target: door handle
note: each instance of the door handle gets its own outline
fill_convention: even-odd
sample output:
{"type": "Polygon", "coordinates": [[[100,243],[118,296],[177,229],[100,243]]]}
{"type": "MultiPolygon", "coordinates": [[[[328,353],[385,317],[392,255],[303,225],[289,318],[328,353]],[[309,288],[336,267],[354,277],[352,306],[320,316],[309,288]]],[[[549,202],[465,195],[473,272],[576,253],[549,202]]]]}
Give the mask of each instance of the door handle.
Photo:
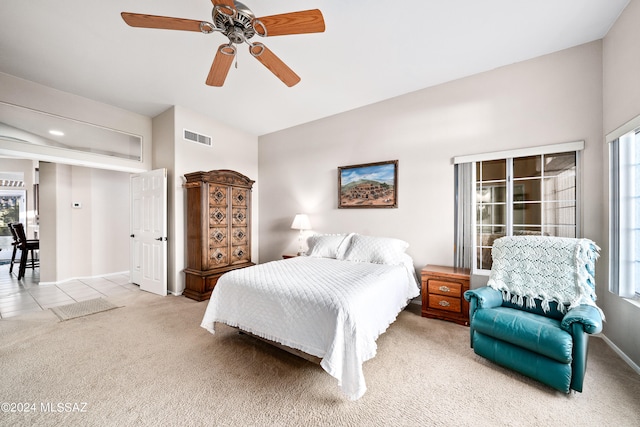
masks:
{"type": "Polygon", "coordinates": [[[154,239],[158,241],[164,241],[162,240],[166,241],[168,239],[165,237],[161,237],[154,239]]]}
{"type": "Polygon", "coordinates": [[[131,234],[130,237],[133,238],[136,236],[133,234],[131,234]]]}

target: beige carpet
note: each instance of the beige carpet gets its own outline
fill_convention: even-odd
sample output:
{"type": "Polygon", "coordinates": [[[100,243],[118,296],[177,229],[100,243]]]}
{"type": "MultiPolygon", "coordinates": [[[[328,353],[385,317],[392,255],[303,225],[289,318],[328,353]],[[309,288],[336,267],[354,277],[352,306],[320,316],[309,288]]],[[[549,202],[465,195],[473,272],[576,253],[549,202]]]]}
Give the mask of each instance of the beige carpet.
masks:
{"type": "Polygon", "coordinates": [[[356,403],[343,399],[335,380],[319,367],[222,326],[214,336],[198,326],[207,305],[181,297],[160,297],[140,292],[134,301],[112,301],[121,308],[61,322],[49,311],[0,320],[0,401],[27,404],[28,413],[0,412],[0,425],[48,426],[149,425],[202,426],[327,426],[520,426],[560,425],[583,426],[640,426],[640,378],[599,338],[592,339],[584,393],[564,395],[490,363],[474,355],[468,344],[468,329],[451,323],[419,317],[417,305],[400,314],[398,321],[378,339],[378,355],[363,366],[369,391],[356,403]]]}

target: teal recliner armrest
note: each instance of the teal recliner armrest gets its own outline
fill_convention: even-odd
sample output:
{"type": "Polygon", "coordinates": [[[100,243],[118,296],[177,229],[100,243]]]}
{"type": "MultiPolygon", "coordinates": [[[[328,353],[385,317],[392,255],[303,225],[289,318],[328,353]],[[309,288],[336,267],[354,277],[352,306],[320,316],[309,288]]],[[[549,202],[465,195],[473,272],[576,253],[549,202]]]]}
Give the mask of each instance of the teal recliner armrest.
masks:
{"type": "Polygon", "coordinates": [[[482,308],[492,308],[501,306],[503,298],[501,292],[489,287],[482,287],[475,289],[465,291],[463,296],[469,303],[470,334],[470,346],[473,347],[473,341],[474,329],[472,320],[477,309],[482,308]]]}
{"type": "Polygon", "coordinates": [[[597,308],[589,305],[580,305],[568,311],[566,315],[562,318],[561,326],[563,329],[571,333],[574,325],[581,327],[583,331],[589,334],[594,334],[602,332],[602,318],[597,308]]]}
{"type": "Polygon", "coordinates": [[[573,341],[573,355],[572,368],[571,389],[581,392],[582,391],[587,362],[588,334],[595,334],[602,331],[602,318],[600,313],[597,308],[589,305],[581,305],[570,310],[563,318],[561,324],[561,328],[567,331],[572,335],[573,341]]]}
{"type": "Polygon", "coordinates": [[[478,308],[492,308],[501,306],[503,298],[501,292],[489,287],[481,287],[481,288],[465,291],[464,297],[469,303],[469,311],[470,319],[472,319],[475,312],[478,308]]]}
{"type": "Polygon", "coordinates": [[[486,286],[479,288],[465,291],[464,298],[469,302],[473,304],[474,300],[479,308],[490,308],[497,307],[501,305],[503,300],[501,292],[492,288],[486,286]]]}

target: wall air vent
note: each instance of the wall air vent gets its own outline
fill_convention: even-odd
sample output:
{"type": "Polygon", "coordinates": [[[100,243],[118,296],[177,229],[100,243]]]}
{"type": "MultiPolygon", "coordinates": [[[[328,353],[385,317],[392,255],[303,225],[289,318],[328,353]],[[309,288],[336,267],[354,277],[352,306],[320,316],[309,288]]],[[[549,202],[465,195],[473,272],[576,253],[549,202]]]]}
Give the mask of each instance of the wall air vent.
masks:
{"type": "Polygon", "coordinates": [[[24,182],[22,181],[12,180],[0,179],[0,187],[24,187],[24,182]]]}
{"type": "Polygon", "coordinates": [[[185,129],[184,130],[183,136],[185,140],[187,140],[198,143],[203,145],[210,146],[212,145],[212,138],[208,136],[201,134],[185,129]]]}
{"type": "Polygon", "coordinates": [[[24,188],[24,173],[20,172],[0,172],[0,187],[11,187],[24,188]]]}

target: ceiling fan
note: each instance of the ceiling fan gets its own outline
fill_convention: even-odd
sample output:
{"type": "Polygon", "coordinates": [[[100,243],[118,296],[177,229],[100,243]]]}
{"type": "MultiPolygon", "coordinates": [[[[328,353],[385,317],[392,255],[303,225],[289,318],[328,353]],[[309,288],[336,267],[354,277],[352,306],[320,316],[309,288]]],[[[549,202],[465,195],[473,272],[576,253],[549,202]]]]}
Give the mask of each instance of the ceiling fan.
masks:
{"type": "Polygon", "coordinates": [[[200,32],[207,34],[214,32],[219,32],[225,35],[229,41],[219,46],[210,70],[206,80],[207,85],[219,87],[223,85],[237,51],[236,46],[246,42],[249,46],[249,53],[259,61],[284,83],[291,88],[301,80],[299,76],[262,43],[249,41],[256,34],[263,37],[298,34],[324,32],[325,26],[321,11],[317,9],[287,13],[256,18],[252,11],[241,2],[232,0],[211,0],[213,5],[212,17],[213,22],[125,12],[121,13],[123,20],[132,27],[152,28],[200,32]]]}

